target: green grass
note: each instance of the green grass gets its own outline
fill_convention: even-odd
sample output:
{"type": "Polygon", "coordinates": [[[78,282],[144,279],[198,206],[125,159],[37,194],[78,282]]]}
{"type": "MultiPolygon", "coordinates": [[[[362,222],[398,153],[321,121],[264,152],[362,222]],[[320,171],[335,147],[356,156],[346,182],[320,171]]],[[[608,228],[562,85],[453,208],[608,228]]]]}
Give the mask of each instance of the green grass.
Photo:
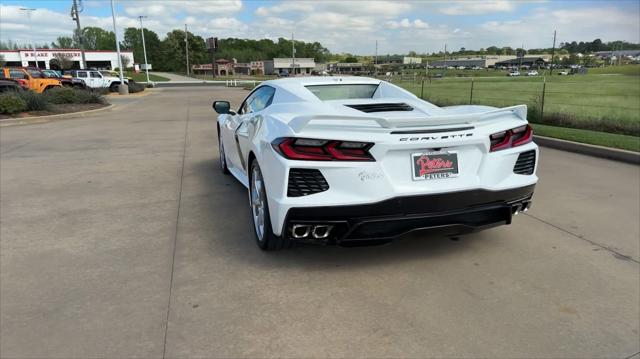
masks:
{"type": "MultiPolygon", "coordinates": [[[[545,123],[561,118],[563,126],[590,129],[595,129],[624,134],[640,134],[640,76],[602,75],[588,75],[558,76],[546,77],[546,85],[543,84],[543,77],[532,77],[510,78],[506,77],[488,78],[477,78],[473,80],[473,96],[471,100],[471,78],[451,78],[426,80],[424,86],[424,99],[439,105],[478,104],[502,107],[519,104],[527,104],[530,109],[530,120],[545,123]],[[536,119],[542,106],[542,87],[545,86],[544,109],[544,119],[536,119]]],[[[395,82],[399,85],[420,96],[422,91],[420,82],[395,82]]]]}
{"type": "Polygon", "coordinates": [[[575,129],[559,127],[544,125],[534,124],[534,133],[537,135],[590,144],[627,150],[631,151],[640,152],[640,137],[613,134],[587,130],[575,129]]]}
{"type": "MultiPolygon", "coordinates": [[[[124,76],[132,78],[135,82],[146,82],[146,73],[143,71],[139,72],[141,73],[136,73],[131,71],[127,71],[124,76]]],[[[149,73],[149,80],[153,82],[164,82],[169,81],[169,79],[165,77],[153,74],[154,73],[149,73]]]]}
{"type": "Polygon", "coordinates": [[[605,67],[601,68],[592,68],[588,69],[589,74],[620,74],[625,75],[640,76],[640,64],[636,64],[634,65],[610,66],[605,67]]]}

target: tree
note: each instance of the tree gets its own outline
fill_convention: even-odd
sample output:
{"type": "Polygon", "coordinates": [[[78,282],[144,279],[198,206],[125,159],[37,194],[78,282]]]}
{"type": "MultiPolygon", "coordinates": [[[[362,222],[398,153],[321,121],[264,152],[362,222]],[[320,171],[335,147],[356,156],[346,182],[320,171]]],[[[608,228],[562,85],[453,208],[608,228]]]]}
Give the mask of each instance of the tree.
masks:
{"type": "Polygon", "coordinates": [[[123,69],[124,70],[125,70],[129,67],[130,63],[130,59],[127,57],[123,55],[121,55],[121,62],[123,69]]]}
{"type": "MultiPolygon", "coordinates": [[[[134,61],[137,63],[144,63],[144,54],[140,29],[130,27],[125,30],[124,39],[121,45],[125,48],[133,51],[134,55],[134,61]]],[[[157,34],[154,32],[145,28],[144,30],[145,42],[147,53],[147,61],[151,64],[158,64],[161,60],[161,42],[157,34]]]]}
{"type": "Polygon", "coordinates": [[[51,47],[59,49],[59,48],[64,49],[72,48],[76,47],[74,43],[74,41],[72,37],[62,36],[58,36],[56,42],[51,42],[51,47]]]}
{"type": "MultiPolygon", "coordinates": [[[[186,72],[185,40],[185,32],[181,30],[174,30],[171,32],[167,33],[167,37],[161,42],[161,46],[162,50],[160,60],[156,68],[169,71],[182,72],[186,72]]],[[[190,64],[194,64],[209,63],[210,61],[207,54],[205,42],[202,37],[193,35],[191,32],[187,33],[189,48],[189,58],[190,64]]]]}
{"type": "Polygon", "coordinates": [[[61,69],[71,69],[73,66],[72,55],[67,53],[54,53],[53,57],[58,63],[60,65],[61,69]]]}
{"type": "MultiPolygon", "coordinates": [[[[115,50],[116,46],[115,41],[115,35],[113,32],[104,30],[104,29],[96,27],[86,27],[82,29],[82,37],[84,41],[84,46],[86,50],[115,50]]],[[[76,32],[74,35],[74,41],[79,44],[79,37],[76,30],[76,32]]]]}

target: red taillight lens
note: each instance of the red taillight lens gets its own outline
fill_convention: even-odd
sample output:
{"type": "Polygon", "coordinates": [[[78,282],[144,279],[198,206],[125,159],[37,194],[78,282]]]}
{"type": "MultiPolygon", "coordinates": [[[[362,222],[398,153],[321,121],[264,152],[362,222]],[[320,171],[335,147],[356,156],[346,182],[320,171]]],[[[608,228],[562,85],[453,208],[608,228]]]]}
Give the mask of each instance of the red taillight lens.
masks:
{"type": "Polygon", "coordinates": [[[368,151],[374,144],[370,143],[345,141],[296,138],[281,138],[274,141],[272,145],[275,150],[285,158],[295,160],[326,161],[376,161],[368,151]]]}
{"type": "Polygon", "coordinates": [[[520,146],[528,143],[532,141],[533,133],[533,128],[529,125],[523,126],[493,134],[490,137],[490,141],[491,145],[490,150],[492,152],[514,147],[520,146]]]}

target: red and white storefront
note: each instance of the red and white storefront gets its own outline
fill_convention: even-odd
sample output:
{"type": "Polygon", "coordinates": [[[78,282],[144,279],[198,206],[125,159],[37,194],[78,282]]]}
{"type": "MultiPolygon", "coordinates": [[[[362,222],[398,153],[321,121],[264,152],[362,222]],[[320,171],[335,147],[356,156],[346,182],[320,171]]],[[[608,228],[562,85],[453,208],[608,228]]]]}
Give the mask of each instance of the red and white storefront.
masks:
{"type": "MultiPolygon", "coordinates": [[[[0,54],[3,58],[7,66],[35,66],[36,56],[39,68],[54,69],[61,69],[60,58],[64,57],[72,62],[72,68],[78,69],[82,68],[82,58],[80,49],[39,49],[35,52],[31,49],[21,49],[19,50],[0,50],[0,54]]],[[[93,51],[85,51],[85,56],[88,68],[107,69],[111,70],[118,67],[118,59],[116,51],[98,50],[93,51]]],[[[122,56],[128,58],[128,66],[132,67],[134,63],[133,51],[121,51],[122,56]]]]}

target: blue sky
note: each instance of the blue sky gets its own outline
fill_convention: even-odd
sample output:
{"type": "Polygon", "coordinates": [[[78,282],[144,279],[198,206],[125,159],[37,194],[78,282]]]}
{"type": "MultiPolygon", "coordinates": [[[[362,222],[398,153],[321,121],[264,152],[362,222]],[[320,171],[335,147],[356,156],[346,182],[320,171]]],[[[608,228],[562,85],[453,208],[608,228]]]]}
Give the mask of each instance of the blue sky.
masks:
{"type": "MultiPolygon", "coordinates": [[[[622,40],[640,43],[640,0],[608,1],[546,1],[542,0],[444,1],[321,1],[171,0],[115,0],[119,31],[128,26],[137,26],[137,15],[146,15],[145,25],[163,37],[168,31],[189,24],[190,31],[202,36],[265,38],[289,37],[294,31],[297,39],[320,42],[334,52],[348,52],[360,54],[373,54],[377,39],[380,54],[434,51],[442,50],[445,41],[450,49],[500,46],[551,47],[553,29],[558,29],[558,41],[589,41],[600,37],[603,41],[622,40]]],[[[0,39],[28,43],[32,39],[39,43],[50,42],[60,35],[69,36],[75,25],[68,15],[72,0],[0,0],[0,39]],[[35,8],[33,33],[29,31],[27,17],[19,11],[19,7],[35,8]]],[[[111,15],[110,2],[106,0],[83,0],[84,8],[82,18],[84,26],[99,26],[111,30],[111,15]]]]}

